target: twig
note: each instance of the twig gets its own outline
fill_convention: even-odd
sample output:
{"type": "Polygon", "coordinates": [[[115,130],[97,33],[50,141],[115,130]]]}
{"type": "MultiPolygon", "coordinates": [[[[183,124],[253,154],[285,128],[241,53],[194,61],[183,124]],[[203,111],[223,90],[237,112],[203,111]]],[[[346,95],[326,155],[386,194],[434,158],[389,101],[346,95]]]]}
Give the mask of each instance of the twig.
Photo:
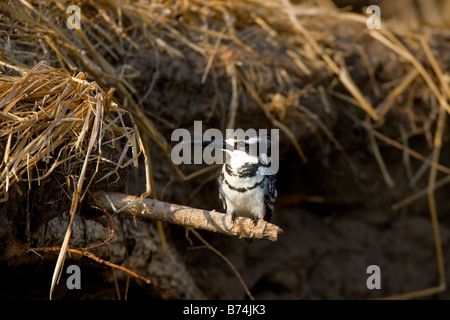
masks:
{"type": "Polygon", "coordinates": [[[245,291],[248,296],[251,300],[255,300],[254,296],[251,294],[249,289],[245,283],[243,279],[239,273],[227,257],[224,256],[220,251],[215,248],[201,236],[198,232],[191,228],[188,228],[189,232],[192,232],[206,247],[207,248],[212,251],[225,261],[226,263],[231,269],[235,274],[245,291]]]}
{"type": "MultiPolygon", "coordinates": [[[[373,132],[374,131],[368,130],[368,135],[371,147],[376,160],[378,164],[386,184],[390,188],[394,188],[395,184],[389,173],[382,156],[375,138],[373,132]]],[[[366,124],[370,127],[369,121],[367,118],[366,124]]]]}
{"type": "Polygon", "coordinates": [[[153,219],[181,225],[187,227],[196,228],[242,238],[258,239],[262,239],[274,241],[278,240],[278,234],[283,231],[277,226],[262,220],[260,220],[256,226],[251,218],[237,217],[235,222],[231,221],[231,216],[219,212],[197,209],[188,207],[164,202],[153,199],[141,199],[137,197],[125,194],[101,191],[94,194],[96,204],[109,211],[142,218],[147,219],[153,219]]]}
{"type": "MultiPolygon", "coordinates": [[[[151,284],[160,288],[167,292],[171,296],[175,298],[180,298],[172,293],[166,288],[156,283],[151,280],[140,275],[126,268],[106,260],[102,259],[88,251],[79,249],[67,248],[66,252],[77,254],[87,257],[97,262],[122,271],[134,277],[143,281],[147,284],[151,284]]],[[[49,251],[60,251],[62,247],[44,247],[42,248],[31,248],[27,251],[39,252],[40,251],[48,252],[49,251]]]]}
{"type": "Polygon", "coordinates": [[[103,101],[100,95],[98,95],[98,105],[96,117],[94,130],[92,131],[86,156],[80,174],[78,181],[77,186],[74,192],[71,205],[70,212],[71,217],[69,223],[64,239],[61,251],[60,251],[54,271],[49,295],[50,301],[52,298],[52,294],[56,284],[59,278],[65,258],[66,253],[71,235],[71,228],[73,221],[75,215],[78,207],[85,175],[87,169],[89,157],[94,145],[98,135],[100,128],[103,112],[103,101]]]}

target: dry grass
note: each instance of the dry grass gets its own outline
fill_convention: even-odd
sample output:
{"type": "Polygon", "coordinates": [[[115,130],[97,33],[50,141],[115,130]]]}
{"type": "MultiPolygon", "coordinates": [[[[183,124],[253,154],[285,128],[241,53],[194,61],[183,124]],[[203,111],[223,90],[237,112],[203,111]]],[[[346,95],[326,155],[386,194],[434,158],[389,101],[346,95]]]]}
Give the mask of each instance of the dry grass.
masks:
{"type": "Polygon", "coordinates": [[[62,69],[57,69],[47,66],[43,60],[30,70],[13,67],[19,76],[0,76],[0,141],[4,142],[3,160],[0,166],[1,181],[0,192],[4,201],[8,201],[8,192],[10,188],[16,186],[18,181],[27,181],[29,190],[33,182],[40,185],[41,181],[52,178],[51,174],[56,171],[67,177],[68,181],[63,189],[67,194],[71,194],[70,220],[52,281],[51,295],[64,260],[71,233],[71,225],[79,205],[91,183],[97,183],[114,175],[118,175],[117,171],[135,162],[140,153],[139,138],[136,129],[125,126],[124,117],[127,112],[119,108],[112,100],[113,89],[106,94],[95,82],[87,82],[87,74],[83,73],[72,76],[62,69]],[[98,170],[106,165],[111,168],[104,174],[97,177],[98,170]],[[119,157],[111,157],[103,150],[118,152],[119,157]],[[132,146],[135,156],[131,160],[128,152],[132,146]],[[90,165],[96,169],[87,174],[87,170],[90,165]]]}
{"type": "Polygon", "coordinates": [[[47,178],[55,171],[74,177],[79,175],[79,170],[85,161],[92,163],[97,167],[102,163],[106,163],[113,169],[101,176],[91,175],[86,184],[96,183],[116,174],[118,169],[125,167],[135,160],[129,157],[128,152],[132,146],[137,157],[140,152],[136,131],[126,126],[123,120],[127,112],[119,108],[112,100],[112,92],[106,93],[95,83],[86,80],[87,74],[82,72],[72,77],[66,70],[49,67],[44,61],[39,63],[32,70],[16,68],[20,76],[0,76],[0,140],[5,148],[2,152],[2,162],[0,168],[0,195],[6,199],[9,190],[17,181],[27,181],[29,188],[33,182],[39,183],[47,178]],[[104,156],[102,152],[106,144],[121,153],[116,162],[104,156]],[[90,142],[89,137],[94,129],[97,130],[96,139],[90,142]],[[96,151],[88,153],[89,148],[96,151]]]}

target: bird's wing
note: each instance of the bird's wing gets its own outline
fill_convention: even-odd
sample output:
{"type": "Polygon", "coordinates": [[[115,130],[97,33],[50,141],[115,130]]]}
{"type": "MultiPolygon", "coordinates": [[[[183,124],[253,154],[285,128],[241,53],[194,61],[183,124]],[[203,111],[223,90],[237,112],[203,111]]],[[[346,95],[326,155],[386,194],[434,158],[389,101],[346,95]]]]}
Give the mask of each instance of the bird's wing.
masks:
{"type": "Polygon", "coordinates": [[[276,176],[274,175],[267,175],[265,178],[265,189],[264,202],[266,211],[265,213],[264,220],[268,222],[270,222],[270,220],[272,216],[275,201],[277,196],[276,183],[276,176]]]}

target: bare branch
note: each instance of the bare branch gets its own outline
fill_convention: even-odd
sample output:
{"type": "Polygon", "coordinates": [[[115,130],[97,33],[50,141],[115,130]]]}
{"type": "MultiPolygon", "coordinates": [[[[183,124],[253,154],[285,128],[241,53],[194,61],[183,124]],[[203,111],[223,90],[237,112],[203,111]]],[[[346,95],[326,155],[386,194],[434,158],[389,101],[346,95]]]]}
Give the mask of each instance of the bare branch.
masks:
{"type": "Polygon", "coordinates": [[[229,215],[214,211],[202,210],[174,204],[168,203],[153,199],[144,199],[126,194],[100,191],[94,194],[95,199],[92,201],[97,205],[109,211],[139,217],[145,219],[151,219],[158,220],[180,225],[186,227],[201,229],[233,236],[237,236],[241,238],[260,239],[264,239],[274,241],[278,240],[278,234],[283,231],[276,225],[267,222],[261,219],[256,226],[251,218],[237,217],[234,224],[229,215]]]}

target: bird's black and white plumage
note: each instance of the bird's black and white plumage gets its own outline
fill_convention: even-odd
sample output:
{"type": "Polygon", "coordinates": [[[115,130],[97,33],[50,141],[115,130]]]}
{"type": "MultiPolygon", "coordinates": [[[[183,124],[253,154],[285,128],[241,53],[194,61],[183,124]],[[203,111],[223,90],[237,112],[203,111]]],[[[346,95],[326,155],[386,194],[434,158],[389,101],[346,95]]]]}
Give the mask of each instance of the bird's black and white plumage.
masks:
{"type": "Polygon", "coordinates": [[[237,216],[247,217],[253,219],[255,226],[261,218],[269,222],[272,216],[275,200],[277,196],[277,192],[275,187],[276,177],[271,168],[267,154],[269,145],[267,138],[257,134],[249,136],[234,136],[225,140],[194,140],[189,142],[195,145],[202,144],[200,145],[221,149],[226,152],[228,156],[226,162],[223,166],[219,179],[219,195],[227,214],[231,215],[233,222],[237,216]]]}
{"type": "Polygon", "coordinates": [[[270,222],[277,193],[275,186],[275,175],[270,172],[268,157],[266,153],[261,152],[255,155],[251,155],[249,151],[253,144],[265,143],[267,147],[267,140],[263,141],[257,136],[240,141],[235,137],[226,140],[226,143],[236,145],[240,143],[244,143],[244,148],[235,148],[232,151],[224,149],[228,154],[229,158],[228,162],[223,165],[219,180],[219,196],[227,213],[231,215],[234,221],[236,216],[241,216],[251,218],[257,225],[259,218],[270,222]]]}
{"type": "Polygon", "coordinates": [[[233,137],[225,140],[223,149],[228,155],[228,161],[223,165],[219,180],[219,196],[227,213],[230,214],[233,220],[238,216],[248,217],[254,220],[255,226],[261,218],[269,222],[272,216],[275,200],[277,196],[277,192],[275,187],[276,177],[271,171],[270,166],[269,159],[267,155],[268,143],[267,138],[257,136],[241,138],[233,137]],[[226,146],[233,146],[232,150],[226,146]],[[257,152],[250,152],[254,150],[257,152]]]}

